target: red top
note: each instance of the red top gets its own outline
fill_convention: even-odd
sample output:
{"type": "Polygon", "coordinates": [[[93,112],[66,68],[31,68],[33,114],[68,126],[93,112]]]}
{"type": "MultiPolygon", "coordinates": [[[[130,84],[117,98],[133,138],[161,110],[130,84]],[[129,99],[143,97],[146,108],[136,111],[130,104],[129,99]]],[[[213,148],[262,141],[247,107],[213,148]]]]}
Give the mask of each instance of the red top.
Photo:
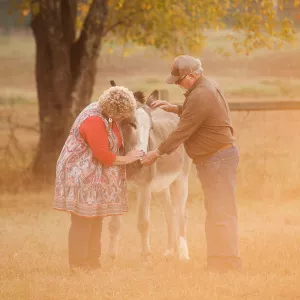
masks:
{"type": "MultiPolygon", "coordinates": [[[[81,136],[89,146],[91,150],[93,155],[98,161],[106,166],[111,166],[116,158],[115,154],[109,150],[109,145],[108,138],[105,125],[102,119],[96,116],[91,116],[84,120],[80,126],[79,131],[81,136]]],[[[115,122],[113,122],[113,131],[116,135],[118,140],[118,148],[120,148],[122,144],[122,138],[117,126],[115,122]]]]}

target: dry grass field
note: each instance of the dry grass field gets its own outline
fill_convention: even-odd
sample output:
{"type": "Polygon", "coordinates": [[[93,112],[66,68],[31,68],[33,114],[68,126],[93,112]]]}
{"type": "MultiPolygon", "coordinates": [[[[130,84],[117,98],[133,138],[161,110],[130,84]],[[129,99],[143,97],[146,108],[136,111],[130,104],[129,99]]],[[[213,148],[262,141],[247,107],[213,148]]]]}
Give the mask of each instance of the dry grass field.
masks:
{"type": "MultiPolygon", "coordinates": [[[[107,219],[103,231],[103,270],[90,274],[69,275],[67,261],[67,235],[69,224],[69,215],[51,210],[53,191],[51,186],[40,191],[29,190],[24,186],[18,188],[16,193],[11,193],[10,186],[16,186],[15,164],[10,169],[0,156],[1,189],[0,202],[0,300],[40,300],[149,299],[200,299],[217,300],[238,299],[261,300],[300,299],[300,213],[299,209],[300,187],[300,133],[300,111],[283,112],[232,112],[241,158],[238,173],[238,193],[240,228],[240,247],[245,269],[241,273],[213,274],[205,272],[205,248],[203,195],[193,169],[190,176],[188,243],[190,248],[191,261],[184,264],[175,261],[166,261],[163,257],[166,235],[166,226],[159,198],[153,200],[151,208],[151,237],[153,256],[152,266],[141,265],[139,237],[136,227],[136,216],[134,194],[130,199],[130,212],[124,216],[119,255],[115,268],[111,268],[104,256],[108,238],[107,219]]],[[[217,44],[228,45],[221,35],[211,37],[207,46],[200,55],[206,75],[219,82],[230,101],[259,101],[300,99],[300,43],[276,52],[261,51],[248,57],[236,56],[225,58],[214,54],[213,47],[217,44]]],[[[33,126],[37,123],[37,110],[34,74],[34,43],[30,34],[16,34],[8,37],[0,36],[0,147],[7,144],[8,132],[7,116],[11,113],[11,103],[14,103],[13,121],[22,125],[33,126]]],[[[136,48],[123,57],[120,49],[109,55],[106,46],[101,55],[94,95],[94,99],[108,86],[111,79],[134,90],[141,89],[147,93],[156,88],[168,88],[171,101],[177,102],[182,101],[181,90],[175,87],[168,87],[163,81],[169,69],[170,58],[162,58],[155,50],[136,48]]],[[[17,135],[24,158],[24,162],[19,161],[18,167],[24,167],[32,158],[38,137],[35,132],[18,129],[17,135]]]]}
{"type": "Polygon", "coordinates": [[[189,207],[189,219],[188,238],[191,260],[185,264],[181,264],[176,261],[165,261],[163,257],[166,235],[166,228],[160,202],[154,202],[151,209],[152,219],[151,236],[153,255],[153,262],[151,266],[141,265],[138,233],[136,227],[135,202],[131,201],[129,213],[125,215],[120,244],[119,256],[115,269],[112,269],[105,258],[105,251],[108,238],[107,219],[104,224],[103,255],[102,261],[103,269],[92,274],[83,274],[69,275],[67,263],[67,237],[69,222],[68,214],[52,211],[50,205],[52,200],[51,192],[15,195],[3,195],[5,202],[10,201],[9,207],[3,207],[0,212],[1,243],[0,254],[0,299],[11,300],[23,299],[30,300],[56,300],[60,299],[71,300],[126,299],[131,300],[150,299],[161,300],[165,299],[180,300],[192,299],[223,300],[231,299],[298,300],[300,296],[299,282],[300,278],[300,262],[299,253],[300,233],[299,206],[297,201],[282,202],[263,201],[241,202],[239,211],[240,215],[240,246],[245,269],[240,273],[215,274],[204,272],[205,256],[205,239],[203,229],[204,214],[201,200],[192,197],[189,207]],[[32,201],[36,205],[29,205],[32,201]]]}

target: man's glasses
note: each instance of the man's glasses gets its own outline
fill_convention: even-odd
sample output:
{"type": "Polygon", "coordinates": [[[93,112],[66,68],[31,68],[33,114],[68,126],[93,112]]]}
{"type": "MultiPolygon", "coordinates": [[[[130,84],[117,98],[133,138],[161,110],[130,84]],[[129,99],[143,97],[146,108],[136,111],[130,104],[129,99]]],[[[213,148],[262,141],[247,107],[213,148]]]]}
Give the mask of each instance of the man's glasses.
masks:
{"type": "Polygon", "coordinates": [[[175,82],[176,86],[177,85],[185,78],[190,74],[186,74],[186,75],[180,78],[180,79],[175,82]]]}

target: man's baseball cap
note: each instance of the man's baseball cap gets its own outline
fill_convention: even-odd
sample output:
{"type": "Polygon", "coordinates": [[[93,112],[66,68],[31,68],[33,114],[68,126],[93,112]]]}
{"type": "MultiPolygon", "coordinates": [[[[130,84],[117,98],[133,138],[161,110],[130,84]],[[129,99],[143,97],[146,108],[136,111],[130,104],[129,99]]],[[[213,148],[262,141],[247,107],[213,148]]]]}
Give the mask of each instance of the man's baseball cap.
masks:
{"type": "Polygon", "coordinates": [[[177,57],[176,57],[171,65],[171,71],[170,75],[165,79],[166,83],[171,84],[175,83],[183,77],[199,69],[202,71],[201,62],[200,60],[188,55],[181,55],[177,57]]]}

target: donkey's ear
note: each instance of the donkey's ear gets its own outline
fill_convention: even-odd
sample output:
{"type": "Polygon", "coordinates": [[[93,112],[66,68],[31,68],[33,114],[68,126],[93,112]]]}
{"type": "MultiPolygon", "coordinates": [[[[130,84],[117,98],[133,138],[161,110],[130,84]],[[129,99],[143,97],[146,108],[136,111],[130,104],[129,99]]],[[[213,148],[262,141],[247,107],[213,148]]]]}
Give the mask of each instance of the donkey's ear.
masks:
{"type": "Polygon", "coordinates": [[[110,80],[110,83],[112,87],[116,86],[116,84],[114,80],[110,80]]]}
{"type": "Polygon", "coordinates": [[[149,106],[151,106],[152,102],[158,100],[159,98],[159,92],[158,90],[154,90],[149,96],[146,101],[146,104],[149,106]]]}

